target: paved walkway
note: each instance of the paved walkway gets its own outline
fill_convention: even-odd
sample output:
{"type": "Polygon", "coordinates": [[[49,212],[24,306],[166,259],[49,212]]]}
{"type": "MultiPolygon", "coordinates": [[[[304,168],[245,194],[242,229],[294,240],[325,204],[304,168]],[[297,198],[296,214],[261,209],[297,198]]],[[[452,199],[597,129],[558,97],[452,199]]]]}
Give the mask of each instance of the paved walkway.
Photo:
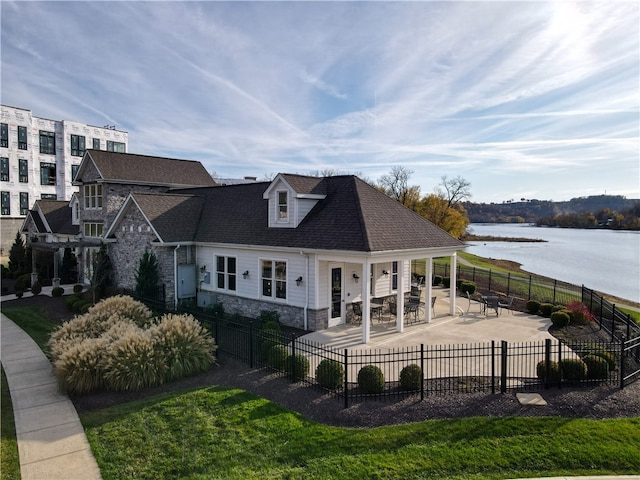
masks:
{"type": "Polygon", "coordinates": [[[7,379],[13,405],[21,475],[22,480],[84,480],[101,479],[101,474],[73,404],[66,395],[60,393],[49,361],[32,338],[4,315],[0,314],[0,323],[1,338],[0,357],[7,379]]]}

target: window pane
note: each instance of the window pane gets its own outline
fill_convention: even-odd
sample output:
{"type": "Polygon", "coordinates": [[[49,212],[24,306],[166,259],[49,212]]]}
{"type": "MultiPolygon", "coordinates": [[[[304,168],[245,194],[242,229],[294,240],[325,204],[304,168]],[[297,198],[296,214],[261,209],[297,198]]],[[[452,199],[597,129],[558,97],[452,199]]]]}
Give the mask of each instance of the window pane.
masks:
{"type": "Polygon", "coordinates": [[[216,271],[221,272],[225,272],[224,257],[220,256],[216,256],[216,271]]]}
{"type": "Polygon", "coordinates": [[[2,123],[0,125],[0,147],[8,147],[8,124],[2,123]]]}
{"type": "Polygon", "coordinates": [[[24,159],[19,159],[19,181],[22,183],[28,183],[28,160],[24,159]]]}
{"type": "Polygon", "coordinates": [[[98,138],[94,138],[93,141],[93,149],[99,150],[100,148],[100,139],[98,138]]]}
{"type": "Polygon", "coordinates": [[[56,168],[55,164],[49,163],[40,163],[41,185],[56,185],[56,168]]]}
{"type": "Polygon", "coordinates": [[[271,279],[272,277],[272,262],[270,261],[262,261],[262,278],[266,278],[271,279]]]}
{"type": "Polygon", "coordinates": [[[18,126],[18,148],[22,150],[27,150],[27,128],[24,126],[18,126]]]}
{"type": "Polygon", "coordinates": [[[76,176],[79,169],[79,165],[72,165],[71,168],[71,173],[72,181],[74,180],[76,176]]]}
{"type": "Polygon", "coordinates": [[[3,181],[9,181],[9,159],[5,157],[1,157],[3,158],[0,158],[0,180],[3,181]]]}
{"type": "Polygon", "coordinates": [[[39,131],[40,149],[40,153],[47,154],[55,154],[55,136],[54,132],[43,131],[39,131]]]}
{"type": "Polygon", "coordinates": [[[272,282],[271,280],[263,279],[262,284],[262,295],[264,296],[271,297],[272,295],[272,282]]]}
{"type": "Polygon", "coordinates": [[[28,211],[29,207],[29,194],[26,192],[20,192],[20,215],[26,215],[28,211]]]}
{"type": "Polygon", "coordinates": [[[228,277],[228,290],[235,291],[236,289],[236,275],[232,274],[229,274],[228,277]]]}
{"type": "Polygon", "coordinates": [[[4,215],[10,215],[10,196],[9,192],[1,192],[0,194],[1,202],[0,200],[1,206],[1,214],[4,215]]]}
{"type": "Polygon", "coordinates": [[[234,257],[228,257],[227,260],[227,272],[230,273],[236,273],[236,258],[234,257]]]}

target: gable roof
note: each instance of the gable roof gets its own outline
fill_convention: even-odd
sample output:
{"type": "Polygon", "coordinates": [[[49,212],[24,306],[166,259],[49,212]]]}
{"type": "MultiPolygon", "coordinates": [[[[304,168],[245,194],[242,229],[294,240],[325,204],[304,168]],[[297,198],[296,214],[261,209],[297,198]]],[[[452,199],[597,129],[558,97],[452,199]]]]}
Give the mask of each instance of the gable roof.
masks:
{"type": "Polygon", "coordinates": [[[216,185],[215,181],[200,162],[196,161],[167,158],[126,153],[109,152],[101,150],[87,149],[73,184],[79,185],[87,164],[92,163],[100,175],[101,181],[114,183],[146,185],[157,185],[175,188],[216,185]]]}
{"type": "Polygon", "coordinates": [[[243,244],[247,245],[368,252],[446,247],[455,249],[464,247],[464,243],[456,239],[432,223],[385,195],[355,176],[337,176],[318,179],[313,189],[324,189],[327,198],[318,202],[295,229],[268,228],[268,202],[263,199],[263,194],[270,184],[264,183],[187,190],[182,193],[192,193],[203,198],[202,211],[193,241],[208,243],[243,244]]]}
{"type": "Polygon", "coordinates": [[[128,209],[136,205],[161,241],[166,242],[190,241],[194,238],[202,208],[204,197],[193,195],[166,194],[142,193],[132,192],[129,196],[105,236],[110,236],[120,224],[128,209]]]}
{"type": "Polygon", "coordinates": [[[72,210],[69,205],[69,201],[49,200],[36,200],[34,207],[29,213],[39,233],[51,233],[71,235],[75,235],[79,233],[79,226],[72,223],[72,210]]]}

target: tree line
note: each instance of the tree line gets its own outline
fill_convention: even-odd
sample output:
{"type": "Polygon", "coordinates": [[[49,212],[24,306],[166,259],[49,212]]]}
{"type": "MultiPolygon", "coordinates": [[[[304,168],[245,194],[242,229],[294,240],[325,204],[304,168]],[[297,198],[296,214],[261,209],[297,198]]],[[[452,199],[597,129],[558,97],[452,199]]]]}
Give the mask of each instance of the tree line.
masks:
{"type": "Polygon", "coordinates": [[[618,212],[608,208],[601,209],[596,212],[591,212],[587,211],[579,213],[560,214],[552,216],[541,217],[535,222],[537,226],[547,226],[571,228],[602,228],[618,230],[640,230],[640,201],[637,201],[631,208],[618,212]]]}

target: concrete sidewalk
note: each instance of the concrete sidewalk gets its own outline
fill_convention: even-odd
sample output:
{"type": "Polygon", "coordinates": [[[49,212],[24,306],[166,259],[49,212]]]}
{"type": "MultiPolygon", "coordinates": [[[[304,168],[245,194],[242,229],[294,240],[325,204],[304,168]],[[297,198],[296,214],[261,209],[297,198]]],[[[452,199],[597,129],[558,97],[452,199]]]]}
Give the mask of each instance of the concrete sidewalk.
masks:
{"type": "Polygon", "coordinates": [[[1,343],[0,357],[7,379],[13,406],[22,480],[82,480],[101,479],[101,474],[73,404],[66,395],[60,393],[52,369],[52,365],[31,337],[4,315],[0,314],[1,343]]]}

